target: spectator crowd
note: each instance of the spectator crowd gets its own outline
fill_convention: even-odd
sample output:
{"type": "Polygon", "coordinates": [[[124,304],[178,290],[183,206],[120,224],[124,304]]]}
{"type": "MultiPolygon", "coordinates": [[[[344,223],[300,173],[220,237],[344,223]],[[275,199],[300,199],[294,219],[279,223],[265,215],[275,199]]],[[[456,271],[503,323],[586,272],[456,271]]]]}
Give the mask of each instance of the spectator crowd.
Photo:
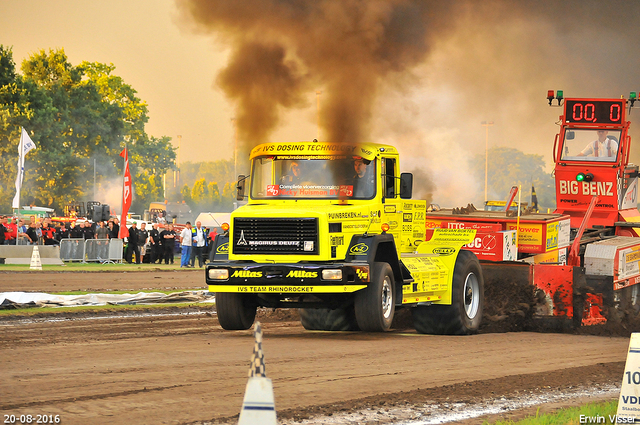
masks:
{"type": "MultiPolygon", "coordinates": [[[[181,252],[181,266],[193,268],[197,257],[199,267],[203,267],[210,247],[215,239],[216,232],[202,227],[199,220],[193,228],[188,221],[182,232],[176,232],[173,224],[153,223],[151,229],[147,229],[147,222],[141,222],[139,228],[135,220],[128,229],[128,235],[124,241],[123,259],[129,263],[141,263],[148,252],[150,263],[156,263],[174,264],[174,254],[178,246],[181,252]]],[[[31,215],[28,220],[4,215],[0,217],[0,244],[9,245],[59,245],[63,239],[96,239],[100,240],[117,239],[120,231],[120,224],[117,218],[97,222],[78,220],[74,221],[53,223],[50,217],[41,218],[31,215]]]]}

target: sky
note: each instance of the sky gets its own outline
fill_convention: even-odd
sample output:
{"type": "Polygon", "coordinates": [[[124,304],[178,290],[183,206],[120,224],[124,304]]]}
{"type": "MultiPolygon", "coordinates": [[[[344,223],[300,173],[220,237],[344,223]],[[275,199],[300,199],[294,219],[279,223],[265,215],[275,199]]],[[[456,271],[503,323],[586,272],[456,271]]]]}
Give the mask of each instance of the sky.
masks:
{"type": "MultiPolygon", "coordinates": [[[[466,173],[468,160],[494,146],[514,147],[528,154],[542,155],[551,172],[551,152],[561,108],[547,106],[546,91],[562,89],[567,97],[627,97],[630,91],[640,91],[640,27],[636,21],[640,13],[640,2],[620,0],[523,1],[509,0],[418,2],[422,19],[399,22],[407,34],[417,34],[421,41],[405,54],[384,50],[389,67],[379,67],[371,55],[384,48],[366,49],[370,40],[343,43],[351,25],[356,25],[366,35],[379,30],[376,20],[368,29],[367,18],[397,16],[391,2],[346,0],[313,2],[189,0],[111,0],[107,2],[79,0],[0,0],[0,44],[12,47],[16,65],[38,50],[63,48],[74,66],[84,60],[115,64],[115,73],[136,89],[149,108],[148,134],[156,137],[169,136],[179,151],[179,162],[233,158],[236,116],[255,124],[257,117],[243,109],[243,87],[252,87],[244,75],[233,80],[233,71],[243,66],[255,66],[246,52],[259,43],[271,43],[271,57],[279,57],[297,91],[262,108],[262,112],[275,112],[268,128],[249,142],[311,140],[337,136],[328,121],[340,121],[340,114],[326,115],[337,99],[346,99],[357,112],[358,134],[367,140],[395,145],[400,149],[402,171],[412,171],[426,180],[435,201],[445,206],[463,205],[483,191],[484,185],[466,173]],[[317,105],[325,116],[319,129],[317,105]],[[487,135],[481,121],[493,122],[487,135]],[[285,8],[294,3],[302,6],[293,12],[285,8]],[[369,66],[375,75],[361,72],[369,66]],[[350,50],[340,51],[344,43],[350,50]]],[[[398,41],[391,24],[382,37],[398,41]]],[[[640,148],[630,154],[633,162],[640,163],[640,148]]],[[[280,90],[265,93],[267,98],[280,96],[280,90]]],[[[637,127],[632,124],[631,137],[640,137],[637,127]]],[[[640,113],[636,108],[630,116],[631,120],[640,113]]],[[[336,109],[347,115],[349,108],[336,109]]],[[[491,194],[501,200],[503,194],[491,194]]]]}
{"type": "MultiPolygon", "coordinates": [[[[233,106],[214,85],[216,73],[225,64],[228,51],[224,45],[216,45],[211,37],[193,33],[186,25],[181,25],[175,4],[172,0],[120,0],[100,1],[68,0],[0,0],[0,44],[11,46],[18,71],[22,61],[38,51],[63,48],[72,64],[77,65],[83,61],[113,63],[116,67],[114,74],[119,75],[138,92],[138,97],[147,102],[149,110],[148,134],[156,137],[170,136],[175,147],[180,147],[180,161],[202,161],[232,158],[234,145],[233,106]]],[[[316,136],[316,125],[305,118],[304,134],[313,131],[316,136]]],[[[296,131],[283,129],[282,137],[294,138],[296,131]]]]}

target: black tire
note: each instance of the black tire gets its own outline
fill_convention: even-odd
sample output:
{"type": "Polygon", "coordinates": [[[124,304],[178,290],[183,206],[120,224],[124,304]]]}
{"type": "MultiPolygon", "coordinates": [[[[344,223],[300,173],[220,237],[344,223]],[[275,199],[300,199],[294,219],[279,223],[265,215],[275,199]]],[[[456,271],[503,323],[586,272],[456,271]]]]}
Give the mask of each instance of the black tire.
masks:
{"type": "Polygon", "coordinates": [[[357,324],[362,331],[373,332],[383,332],[389,330],[394,317],[396,296],[395,291],[395,285],[393,273],[389,264],[385,263],[374,263],[371,273],[371,280],[368,287],[356,293],[355,302],[354,306],[357,324]]]}
{"type": "Polygon", "coordinates": [[[256,316],[257,306],[248,295],[233,293],[216,293],[216,308],[218,320],[223,329],[228,330],[244,330],[249,329],[252,325],[256,316]]]}
{"type": "Polygon", "coordinates": [[[463,250],[458,255],[454,269],[452,288],[452,305],[442,305],[420,306],[411,309],[415,328],[419,333],[447,335],[465,335],[477,333],[482,320],[484,301],[484,283],[481,266],[477,258],[472,252],[463,250]]]}
{"type": "Polygon", "coordinates": [[[346,309],[299,309],[302,326],[307,330],[340,331],[355,331],[359,330],[356,321],[353,306],[346,309]]]}

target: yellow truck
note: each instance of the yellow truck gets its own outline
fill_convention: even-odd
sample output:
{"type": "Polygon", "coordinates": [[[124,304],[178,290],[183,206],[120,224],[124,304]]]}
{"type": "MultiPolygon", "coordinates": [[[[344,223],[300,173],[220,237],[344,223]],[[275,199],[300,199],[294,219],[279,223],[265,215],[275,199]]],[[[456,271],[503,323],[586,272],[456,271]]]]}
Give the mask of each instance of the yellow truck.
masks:
{"type": "Polygon", "coordinates": [[[308,330],[343,330],[384,331],[389,330],[397,308],[411,308],[415,328],[421,333],[466,334],[477,332],[481,322],[484,300],[484,283],[479,261],[473,253],[460,248],[474,240],[475,229],[436,229],[427,242],[425,226],[426,200],[411,200],[413,177],[411,173],[400,173],[399,154],[393,146],[378,144],[327,143],[314,140],[310,142],[260,144],[250,152],[251,174],[238,179],[238,200],[247,198],[247,203],[232,213],[228,229],[215,239],[213,261],[206,266],[206,282],[210,291],[215,293],[218,319],[224,330],[250,329],[258,307],[279,308],[299,308],[302,325],[308,330]]]}

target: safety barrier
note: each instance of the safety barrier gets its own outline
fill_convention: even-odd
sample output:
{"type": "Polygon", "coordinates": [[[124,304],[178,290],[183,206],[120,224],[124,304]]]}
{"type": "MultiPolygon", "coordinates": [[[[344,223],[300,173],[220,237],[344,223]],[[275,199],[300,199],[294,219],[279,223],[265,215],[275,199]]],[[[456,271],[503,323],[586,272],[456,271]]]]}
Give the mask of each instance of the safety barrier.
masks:
{"type": "Polygon", "coordinates": [[[116,262],[122,262],[123,258],[123,249],[124,243],[123,239],[109,239],[109,249],[108,253],[109,261],[116,262]]]}
{"type": "Polygon", "coordinates": [[[70,262],[71,261],[84,261],[85,257],[85,239],[62,239],[60,242],[60,257],[62,261],[70,262]]]}
{"type": "Polygon", "coordinates": [[[123,258],[123,239],[63,239],[60,243],[60,257],[62,261],[99,262],[103,263],[108,262],[121,262],[123,258]]]}
{"type": "Polygon", "coordinates": [[[109,243],[109,239],[89,239],[85,241],[85,261],[90,262],[95,261],[102,262],[110,261],[109,254],[110,254],[109,243]]]}

